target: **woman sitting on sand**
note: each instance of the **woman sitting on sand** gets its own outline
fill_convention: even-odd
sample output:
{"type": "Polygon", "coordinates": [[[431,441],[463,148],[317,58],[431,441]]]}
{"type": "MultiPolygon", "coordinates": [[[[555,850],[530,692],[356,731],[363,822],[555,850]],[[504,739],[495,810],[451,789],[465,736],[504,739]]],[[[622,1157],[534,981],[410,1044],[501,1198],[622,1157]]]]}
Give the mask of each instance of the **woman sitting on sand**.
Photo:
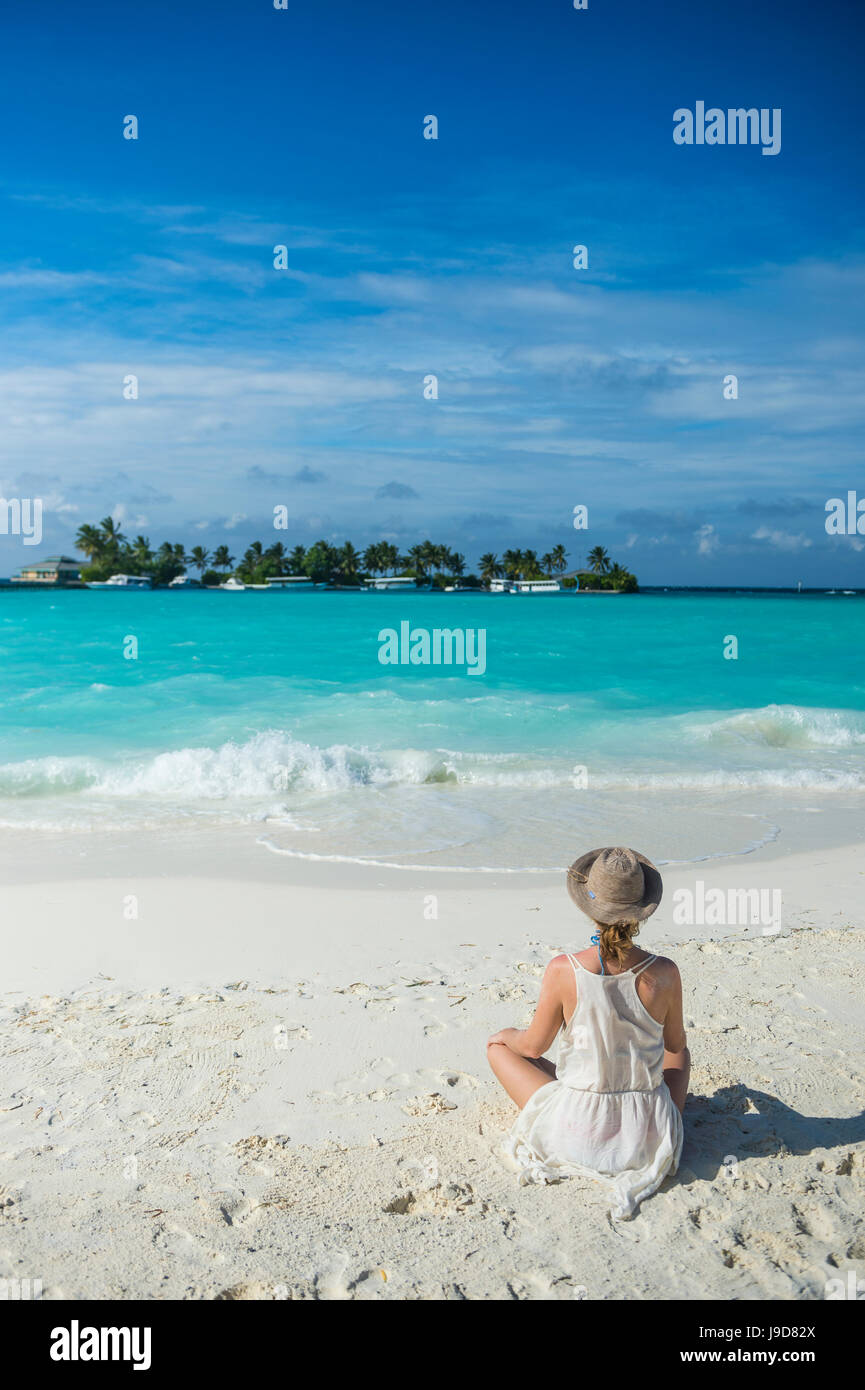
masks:
{"type": "Polygon", "coordinates": [[[503,1147],[522,1171],[521,1181],[548,1181],[577,1174],[609,1183],[614,1193],[613,1219],[625,1219],[678,1168],[683,1136],[682,1114],[688,1089],[690,1060],[683,1023],[681,980],[674,961],[642,951],[631,943],[641,923],[655,911],[662,897],[661,875],[648,859],[627,848],[604,848],[581,856],[566,873],[571,900],[600,928],[591,948],[553,958],[546,969],[534,1018],[527,1029],[506,1028],[490,1037],[487,1048],[491,1069],[521,1111],[503,1147]],[[543,1056],[560,1033],[556,1066],[543,1056]]]}

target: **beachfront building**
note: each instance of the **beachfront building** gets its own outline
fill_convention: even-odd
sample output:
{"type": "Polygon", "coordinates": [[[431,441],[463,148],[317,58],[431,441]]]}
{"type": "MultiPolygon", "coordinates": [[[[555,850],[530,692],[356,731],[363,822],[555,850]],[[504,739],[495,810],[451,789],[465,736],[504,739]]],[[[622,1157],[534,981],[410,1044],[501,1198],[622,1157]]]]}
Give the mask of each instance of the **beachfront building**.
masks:
{"type": "Polygon", "coordinates": [[[53,587],[82,587],[79,562],[63,555],[32,562],[24,566],[11,576],[11,584],[53,587]]]}
{"type": "Polygon", "coordinates": [[[559,593],[562,587],[558,579],[549,577],[539,577],[532,579],[517,579],[495,578],[490,580],[489,593],[527,594],[532,593],[559,593]]]}
{"type": "Polygon", "coordinates": [[[512,581],[511,592],[518,594],[541,593],[557,593],[561,591],[561,585],[557,579],[549,578],[539,578],[537,579],[524,579],[512,581]]]}
{"type": "Polygon", "coordinates": [[[365,580],[365,587],[376,590],[393,590],[397,591],[409,588],[416,587],[416,582],[413,576],[402,576],[398,577],[388,576],[378,576],[373,578],[365,580]]]}

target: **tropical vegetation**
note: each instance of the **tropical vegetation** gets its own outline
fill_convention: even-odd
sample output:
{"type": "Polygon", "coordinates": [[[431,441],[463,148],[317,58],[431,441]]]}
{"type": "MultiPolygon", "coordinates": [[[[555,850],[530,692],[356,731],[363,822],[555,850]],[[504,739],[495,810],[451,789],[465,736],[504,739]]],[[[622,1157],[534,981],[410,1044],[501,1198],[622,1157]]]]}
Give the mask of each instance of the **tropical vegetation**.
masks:
{"type": "MultiPolygon", "coordinates": [[[[90,561],[82,570],[83,580],[105,580],[115,573],[148,574],[155,586],[164,585],[193,568],[207,587],[220,584],[232,575],[246,584],[265,584],[269,578],[295,576],[349,587],[359,585],[364,579],[382,575],[410,577],[431,587],[445,587],[455,583],[468,588],[488,587],[493,578],[532,579],[563,576],[568,564],[567,550],[559,543],[541,557],[533,550],[506,549],[500,558],[489,551],[479,558],[477,574],[467,573],[465,555],[428,540],[412,545],[404,554],[390,541],[375,542],[358,551],[349,540],[337,547],[322,538],[307,548],[299,544],[289,550],[280,540],[267,547],[254,540],[237,560],[225,543],[211,551],[199,544],[187,552],[185,545],[166,541],[154,549],[144,534],[128,540],[110,515],[97,524],[82,524],[76,538],[76,546],[90,561]]],[[[637,579],[620,565],[612,563],[605,548],[596,545],[587,557],[588,571],[592,577],[592,587],[636,590],[637,579]]],[[[564,576],[562,584],[574,586],[575,580],[564,576]]]]}

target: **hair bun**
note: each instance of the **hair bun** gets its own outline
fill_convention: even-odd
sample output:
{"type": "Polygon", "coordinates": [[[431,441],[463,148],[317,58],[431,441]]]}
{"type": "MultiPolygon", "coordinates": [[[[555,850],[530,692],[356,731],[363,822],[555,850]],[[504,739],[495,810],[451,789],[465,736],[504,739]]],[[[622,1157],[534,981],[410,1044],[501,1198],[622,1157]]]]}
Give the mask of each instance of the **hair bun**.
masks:
{"type": "Polygon", "coordinates": [[[599,945],[602,957],[615,959],[621,967],[632,946],[633,937],[639,933],[640,925],[639,921],[621,921],[600,927],[600,940],[599,945]]]}

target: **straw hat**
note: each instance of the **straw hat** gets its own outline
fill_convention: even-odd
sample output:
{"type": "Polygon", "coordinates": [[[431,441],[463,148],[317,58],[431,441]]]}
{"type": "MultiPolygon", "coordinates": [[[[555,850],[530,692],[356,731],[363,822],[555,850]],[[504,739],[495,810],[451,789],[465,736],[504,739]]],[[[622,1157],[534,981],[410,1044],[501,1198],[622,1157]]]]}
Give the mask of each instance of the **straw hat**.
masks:
{"type": "Polygon", "coordinates": [[[567,871],[568,892],[576,905],[592,919],[603,926],[624,920],[645,920],[655,911],[661,900],[663,889],[661,875],[653,863],[644,856],[628,848],[614,847],[593,850],[577,859],[567,871]]]}

